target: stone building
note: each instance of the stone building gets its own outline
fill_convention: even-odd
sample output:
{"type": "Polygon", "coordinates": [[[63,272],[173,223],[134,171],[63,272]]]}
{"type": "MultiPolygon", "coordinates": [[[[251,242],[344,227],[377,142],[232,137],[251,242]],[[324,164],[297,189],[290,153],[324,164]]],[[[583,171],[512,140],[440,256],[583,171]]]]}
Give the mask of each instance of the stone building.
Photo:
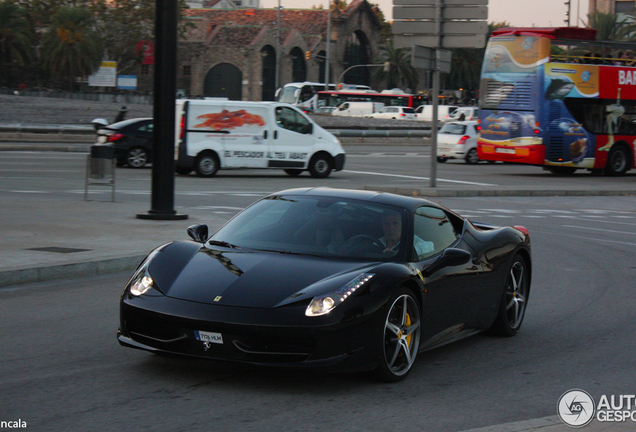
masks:
{"type": "MultiPolygon", "coordinates": [[[[328,11],[319,9],[288,10],[256,9],[217,10],[212,9],[188,9],[184,18],[195,25],[179,40],[177,59],[177,88],[187,97],[227,97],[232,100],[273,100],[277,82],[279,87],[288,82],[312,81],[325,82],[327,29],[328,11]],[[276,80],[277,60],[279,76],[276,80]]],[[[332,83],[350,66],[371,64],[378,54],[381,23],[367,0],[353,0],[344,10],[332,9],[331,14],[330,74],[332,83]]],[[[342,80],[347,83],[373,85],[369,67],[359,67],[346,74],[342,80]]],[[[152,65],[141,70],[139,88],[152,84],[152,65]]]]}

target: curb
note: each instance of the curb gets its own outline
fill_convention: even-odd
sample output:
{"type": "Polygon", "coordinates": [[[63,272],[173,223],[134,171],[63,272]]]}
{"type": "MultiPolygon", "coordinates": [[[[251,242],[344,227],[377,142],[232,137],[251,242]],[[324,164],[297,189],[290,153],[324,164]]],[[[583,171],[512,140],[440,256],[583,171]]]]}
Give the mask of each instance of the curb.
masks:
{"type": "Polygon", "coordinates": [[[0,271],[0,288],[61,279],[66,279],[90,276],[94,276],[126,271],[134,270],[145,257],[145,254],[125,257],[88,261],[22,269],[0,271]]]}

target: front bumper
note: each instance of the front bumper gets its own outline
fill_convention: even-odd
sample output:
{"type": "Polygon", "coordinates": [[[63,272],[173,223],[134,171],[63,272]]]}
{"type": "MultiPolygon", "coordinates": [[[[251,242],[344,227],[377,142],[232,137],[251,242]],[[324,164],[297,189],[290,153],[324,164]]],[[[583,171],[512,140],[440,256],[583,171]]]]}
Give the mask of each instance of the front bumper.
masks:
{"type": "Polygon", "coordinates": [[[334,170],[336,171],[340,171],[344,169],[346,154],[342,153],[337,155],[334,158],[334,170]]]}
{"type": "Polygon", "coordinates": [[[308,318],[304,316],[305,305],[272,309],[242,308],[209,305],[162,297],[124,298],[120,304],[120,328],[117,335],[120,345],[155,352],[161,352],[203,358],[265,365],[304,368],[323,368],[346,372],[375,369],[379,359],[379,340],[384,322],[376,318],[380,314],[373,314],[344,322],[331,323],[329,317],[308,318]],[[197,339],[197,332],[211,332],[222,335],[222,343],[206,343],[197,339]],[[316,325],[308,325],[306,320],[313,320],[316,325]]]}

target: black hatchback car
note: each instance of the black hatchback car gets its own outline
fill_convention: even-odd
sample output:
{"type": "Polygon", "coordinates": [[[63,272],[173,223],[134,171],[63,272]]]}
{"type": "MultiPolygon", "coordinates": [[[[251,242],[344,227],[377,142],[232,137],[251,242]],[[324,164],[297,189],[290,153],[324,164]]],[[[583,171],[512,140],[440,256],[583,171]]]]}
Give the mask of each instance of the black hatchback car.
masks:
{"type": "Polygon", "coordinates": [[[151,161],[153,130],[153,118],[136,118],[115,123],[98,129],[96,142],[99,144],[112,144],[115,149],[115,156],[119,166],[127,165],[133,168],[141,168],[151,161]]]}

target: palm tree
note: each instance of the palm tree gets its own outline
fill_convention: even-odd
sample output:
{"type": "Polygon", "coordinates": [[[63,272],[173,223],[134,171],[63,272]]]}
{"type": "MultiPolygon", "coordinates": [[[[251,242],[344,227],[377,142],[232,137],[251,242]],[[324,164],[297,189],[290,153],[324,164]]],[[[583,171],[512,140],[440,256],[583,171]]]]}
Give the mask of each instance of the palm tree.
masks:
{"type": "Polygon", "coordinates": [[[624,21],[617,21],[617,14],[599,12],[597,11],[588,15],[588,27],[595,29],[597,32],[597,40],[617,41],[622,40],[624,36],[621,30],[624,25],[624,21]]]}
{"type": "Polygon", "coordinates": [[[387,89],[403,86],[410,88],[411,92],[414,92],[418,84],[418,74],[415,68],[411,64],[411,50],[403,48],[394,48],[391,41],[387,41],[387,43],[382,45],[380,53],[375,63],[380,64],[389,64],[388,69],[382,68],[374,69],[372,73],[374,80],[379,81],[385,81],[387,89]]]}
{"type": "Polygon", "coordinates": [[[74,81],[76,77],[82,77],[90,75],[97,70],[102,60],[103,49],[99,35],[93,30],[92,15],[86,8],[72,8],[62,7],[53,15],[51,25],[43,38],[42,60],[45,68],[53,78],[59,78],[68,82],[70,87],[74,88],[74,81]]]}
{"type": "Polygon", "coordinates": [[[0,5],[0,70],[4,71],[0,76],[3,85],[7,85],[16,75],[17,68],[23,67],[31,63],[35,53],[34,48],[34,33],[25,19],[23,10],[11,0],[5,0],[0,5]]]}

